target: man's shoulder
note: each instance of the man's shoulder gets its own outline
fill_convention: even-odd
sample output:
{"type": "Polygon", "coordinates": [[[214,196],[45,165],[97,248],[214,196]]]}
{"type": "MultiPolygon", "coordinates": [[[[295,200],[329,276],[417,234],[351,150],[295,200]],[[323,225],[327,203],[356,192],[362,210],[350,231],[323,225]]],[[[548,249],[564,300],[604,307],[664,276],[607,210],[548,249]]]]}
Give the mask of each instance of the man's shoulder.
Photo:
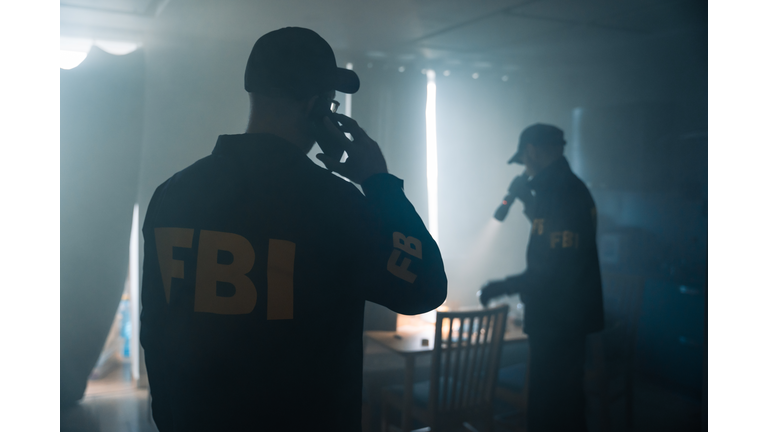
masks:
{"type": "Polygon", "coordinates": [[[191,164],[174,173],[158,186],[156,192],[167,186],[181,182],[193,180],[197,178],[206,177],[213,168],[214,170],[214,165],[221,162],[221,158],[213,154],[209,154],[197,160],[191,164]]]}
{"type": "Polygon", "coordinates": [[[573,172],[569,172],[561,178],[559,190],[563,196],[578,200],[583,200],[587,199],[591,200],[591,193],[585,182],[574,173],[573,172]]]}
{"type": "Polygon", "coordinates": [[[182,195],[196,194],[202,192],[201,184],[210,184],[211,174],[214,170],[213,166],[216,162],[216,155],[207,155],[173,174],[156,187],[150,200],[147,211],[147,217],[145,222],[149,221],[152,215],[158,208],[163,206],[163,202],[181,194],[182,195]]]}
{"type": "Polygon", "coordinates": [[[199,159],[188,166],[175,173],[169,180],[177,182],[182,181],[192,181],[201,178],[207,178],[210,180],[209,176],[215,171],[231,174],[238,171],[235,161],[217,154],[210,154],[199,159]]]}
{"type": "Polygon", "coordinates": [[[316,164],[306,157],[292,160],[283,160],[277,164],[257,164],[252,166],[246,165],[229,157],[214,153],[206,156],[177,172],[156,188],[152,200],[160,202],[192,195],[201,198],[206,195],[212,195],[218,201],[254,186],[258,189],[262,185],[268,189],[280,188],[285,193],[301,193],[307,201],[318,202],[347,206],[359,203],[364,197],[354,184],[336,175],[330,171],[316,164]]]}
{"type": "Polygon", "coordinates": [[[232,166],[226,166],[227,162],[222,160],[222,158],[215,155],[207,155],[173,174],[157,187],[153,197],[172,196],[195,194],[217,193],[215,191],[231,187],[234,182],[232,177],[236,176],[236,167],[232,166]]]}
{"type": "Polygon", "coordinates": [[[560,209],[556,212],[561,212],[566,217],[577,217],[580,215],[586,215],[591,212],[595,204],[593,198],[589,189],[584,182],[573,173],[571,171],[559,179],[555,193],[549,196],[553,203],[553,209],[560,209]]]}

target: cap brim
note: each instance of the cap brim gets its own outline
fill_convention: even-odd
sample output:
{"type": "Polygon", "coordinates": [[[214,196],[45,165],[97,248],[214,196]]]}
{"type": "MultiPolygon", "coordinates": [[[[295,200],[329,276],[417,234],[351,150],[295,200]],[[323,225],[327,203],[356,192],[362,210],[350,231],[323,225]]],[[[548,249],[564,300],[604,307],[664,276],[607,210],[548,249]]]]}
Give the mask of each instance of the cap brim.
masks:
{"type": "Polygon", "coordinates": [[[342,68],[337,68],[336,77],[335,90],[344,93],[352,94],[358,91],[360,86],[360,82],[357,74],[353,71],[348,69],[342,68]]]}
{"type": "Polygon", "coordinates": [[[514,163],[523,164],[522,158],[522,154],[521,152],[517,152],[509,159],[507,163],[510,164],[514,163]]]}

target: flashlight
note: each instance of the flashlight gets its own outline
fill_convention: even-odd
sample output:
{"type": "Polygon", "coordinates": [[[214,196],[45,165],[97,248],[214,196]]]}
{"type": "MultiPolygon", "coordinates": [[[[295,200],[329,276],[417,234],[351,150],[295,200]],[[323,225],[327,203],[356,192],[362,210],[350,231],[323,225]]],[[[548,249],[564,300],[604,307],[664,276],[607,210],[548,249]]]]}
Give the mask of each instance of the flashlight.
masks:
{"type": "Polygon", "coordinates": [[[503,199],[501,204],[494,213],[494,218],[501,222],[505,219],[514,201],[525,190],[527,190],[528,175],[523,174],[513,179],[509,187],[507,195],[503,199]]]}
{"type": "Polygon", "coordinates": [[[515,196],[509,193],[503,200],[501,204],[497,209],[494,214],[494,218],[501,222],[505,219],[508,214],[509,210],[514,202],[515,196]]]}

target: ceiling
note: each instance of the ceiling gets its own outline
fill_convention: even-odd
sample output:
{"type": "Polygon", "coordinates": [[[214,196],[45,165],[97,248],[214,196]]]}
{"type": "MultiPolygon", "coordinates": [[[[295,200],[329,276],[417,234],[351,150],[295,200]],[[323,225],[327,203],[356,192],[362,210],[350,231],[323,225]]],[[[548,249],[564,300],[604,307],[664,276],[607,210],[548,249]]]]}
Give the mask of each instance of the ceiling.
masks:
{"type": "Polygon", "coordinates": [[[699,0],[389,0],[385,2],[373,0],[291,0],[273,1],[250,0],[61,0],[61,35],[145,42],[152,37],[173,36],[226,41],[253,41],[267,31],[289,25],[312,28],[325,37],[338,53],[392,61],[472,62],[511,68],[543,56],[581,56],[595,50],[626,45],[672,33],[693,30],[706,32],[707,3],[699,0]]]}

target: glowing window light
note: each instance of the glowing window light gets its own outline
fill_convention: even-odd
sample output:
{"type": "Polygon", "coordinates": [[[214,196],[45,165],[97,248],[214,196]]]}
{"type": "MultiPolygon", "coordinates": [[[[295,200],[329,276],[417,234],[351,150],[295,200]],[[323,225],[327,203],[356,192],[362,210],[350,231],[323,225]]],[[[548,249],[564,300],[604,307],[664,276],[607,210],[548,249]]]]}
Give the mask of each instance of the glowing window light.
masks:
{"type": "Polygon", "coordinates": [[[62,69],[69,70],[74,68],[81,64],[84,61],[88,54],[88,52],[64,50],[60,50],[60,68],[62,69]]]}
{"type": "Polygon", "coordinates": [[[428,203],[428,229],[437,243],[438,240],[438,175],[437,152],[436,125],[436,93],[435,74],[434,70],[427,70],[427,77],[428,82],[427,87],[426,122],[427,148],[427,181],[428,203]]]}
{"type": "Polygon", "coordinates": [[[93,43],[104,51],[110,54],[115,55],[124,55],[129,54],[133,52],[140,47],[140,43],[131,42],[127,42],[107,40],[97,40],[93,43]]]}
{"type": "MultiPolygon", "coordinates": [[[[345,94],[345,113],[344,113],[346,116],[351,117],[352,113],[352,94],[345,94]]],[[[352,64],[351,62],[346,64],[346,69],[351,70],[353,70],[353,62],[352,64]]]]}
{"type": "MultiPolygon", "coordinates": [[[[345,93],[344,114],[348,117],[352,117],[352,94],[347,93],[346,95],[345,93]]],[[[343,152],[340,162],[344,163],[348,157],[347,151],[343,152]]],[[[353,70],[353,63],[349,62],[346,65],[346,69],[353,70]]],[[[348,139],[352,139],[350,133],[345,133],[348,139]]],[[[342,176],[341,177],[348,181],[349,180],[342,176]]]]}
{"type": "Polygon", "coordinates": [[[140,376],[139,359],[140,312],[139,307],[140,302],[139,281],[139,206],[137,202],[133,209],[132,222],[129,246],[129,292],[131,297],[130,306],[131,329],[130,344],[131,373],[134,379],[138,380],[140,376]]]}
{"type": "Polygon", "coordinates": [[[141,46],[141,43],[135,42],[112,40],[95,40],[78,37],[62,36],[60,39],[60,69],[70,70],[78,66],[84,61],[93,45],[97,46],[104,51],[113,55],[124,55],[132,53],[141,46]]]}
{"type": "Polygon", "coordinates": [[[67,70],[75,68],[85,60],[93,45],[93,40],[88,38],[61,36],[60,39],[60,68],[67,70]]]}

